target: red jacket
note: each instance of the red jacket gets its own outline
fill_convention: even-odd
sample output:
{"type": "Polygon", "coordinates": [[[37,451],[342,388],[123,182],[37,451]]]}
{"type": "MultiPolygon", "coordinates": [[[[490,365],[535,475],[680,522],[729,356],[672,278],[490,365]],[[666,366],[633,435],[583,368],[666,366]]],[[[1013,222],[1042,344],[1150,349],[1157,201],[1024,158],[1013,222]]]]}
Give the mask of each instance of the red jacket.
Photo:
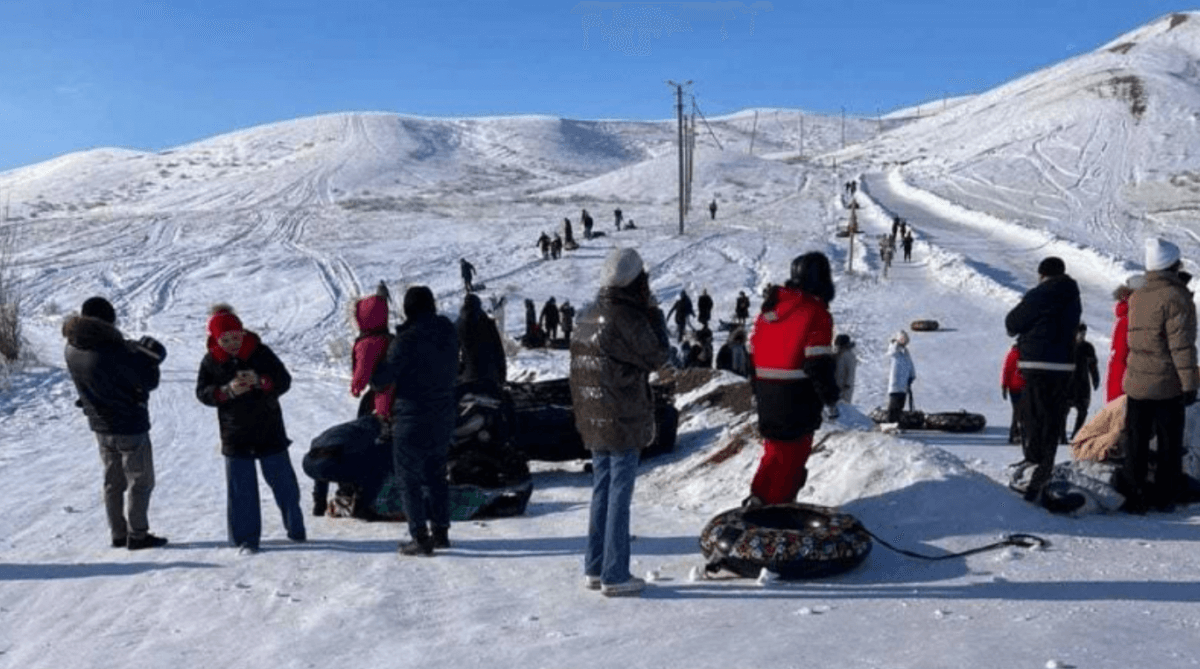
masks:
{"type": "Polygon", "coordinates": [[[1001,388],[1011,392],[1021,392],[1025,386],[1025,382],[1018,366],[1019,358],[1019,349],[1014,345],[1009,351],[1005,359],[1002,371],[1001,382],[1001,388]]]}
{"type": "MultiPolygon", "coordinates": [[[[368,387],[371,376],[380,361],[384,360],[391,338],[387,332],[388,310],[386,299],[380,296],[369,296],[355,302],[355,319],[361,333],[352,350],[352,377],[350,391],[356,398],[368,387]]],[[[385,418],[390,418],[394,392],[394,388],[390,386],[384,391],[375,393],[373,400],[373,414],[385,418]]]]}
{"type": "Polygon", "coordinates": [[[832,344],[833,322],[827,306],[821,299],[793,288],[779,287],[776,307],[758,316],[750,341],[754,371],[754,388],[758,408],[760,433],[768,439],[795,440],[813,432],[821,425],[821,408],[838,400],[832,344]]]}
{"type": "Polygon", "coordinates": [[[1112,337],[1111,352],[1108,367],[1106,385],[1106,403],[1111,401],[1124,394],[1123,385],[1123,378],[1125,374],[1129,350],[1128,343],[1128,300],[1119,300],[1115,306],[1115,320],[1112,337]]]}

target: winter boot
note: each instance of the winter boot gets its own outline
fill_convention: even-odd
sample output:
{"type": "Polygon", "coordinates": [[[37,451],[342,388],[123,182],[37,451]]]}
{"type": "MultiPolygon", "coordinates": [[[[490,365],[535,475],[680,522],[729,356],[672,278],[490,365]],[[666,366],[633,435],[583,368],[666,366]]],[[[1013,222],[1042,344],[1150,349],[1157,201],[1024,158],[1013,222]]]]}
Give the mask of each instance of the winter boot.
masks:
{"type": "Polygon", "coordinates": [[[313,500],[312,515],[316,517],[324,516],[327,510],[328,482],[324,481],[315,481],[312,494],[313,500]]]}
{"type": "Polygon", "coordinates": [[[422,528],[413,534],[411,540],[398,546],[398,551],[401,555],[426,557],[434,555],[434,542],[427,529],[422,528]]]}
{"type": "Polygon", "coordinates": [[[447,549],[452,546],[448,537],[449,526],[435,526],[432,527],[432,544],[435,549],[447,549]]]}

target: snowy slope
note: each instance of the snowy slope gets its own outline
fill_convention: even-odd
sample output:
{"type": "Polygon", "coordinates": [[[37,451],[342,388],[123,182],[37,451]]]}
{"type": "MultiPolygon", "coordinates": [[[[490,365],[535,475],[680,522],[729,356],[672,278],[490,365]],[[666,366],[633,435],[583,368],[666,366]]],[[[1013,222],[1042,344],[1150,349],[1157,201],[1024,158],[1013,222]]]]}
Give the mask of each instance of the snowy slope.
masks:
{"type": "MultiPolygon", "coordinates": [[[[237,666],[737,667],[755,666],[942,667],[1194,667],[1200,619],[1196,507],[1169,514],[1057,517],[1022,502],[1005,488],[1005,466],[1021,457],[1005,440],[1009,410],[998,389],[1005,313],[1034,282],[1033,269],[1044,254],[1061,254],[1084,292],[1085,317],[1105,367],[1112,289],[1140,264],[1141,232],[1120,215],[1073,219],[1044,214],[1111,205],[1163,212],[1188,207],[1180,192],[1148,176],[1134,199],[1122,179],[1163,173],[1186,162],[1189,138],[1174,155],[1162,151],[1168,104],[1185,105],[1196,85],[1161,75],[1190,57],[1198,16],[1181,22],[1164,19],[1114,41],[1136,46],[1083,56],[882,133],[872,121],[849,122],[851,147],[840,152],[840,119],[805,116],[805,156],[798,156],[800,113],[765,109],[708,121],[725,149],[701,131],[696,163],[694,212],[678,235],[673,122],[575,121],[541,118],[434,120],[387,114],[338,114],[254,128],[155,154],[99,149],[0,174],[20,243],[14,259],[30,356],[0,381],[0,471],[14,505],[0,520],[0,667],[237,666]],[[824,250],[836,265],[835,324],[857,341],[860,363],[854,404],[822,429],[802,501],[841,506],[890,543],[931,554],[968,549],[1012,532],[1036,533],[1051,542],[1045,550],[1007,549],[933,563],[904,557],[877,546],[859,570],[823,581],[763,586],[744,579],[692,580],[699,531],[711,516],[744,498],[760,452],[747,387],[727,374],[679,382],[680,432],[677,452],[643,464],[634,502],[634,573],[656,572],[657,580],[642,599],[613,601],[583,590],[579,581],[590,484],[579,463],[537,466],[534,497],[525,517],[454,525],[454,548],[428,561],[396,556],[401,526],[308,517],[309,543],[288,543],[264,488],[264,552],[241,557],[225,545],[223,479],[214,412],[193,399],[208,304],[228,300],[289,366],[296,383],[282,401],[296,467],[312,437],[355,412],[348,388],[351,301],[385,278],[397,294],[410,283],[431,285],[442,311],[454,313],[462,300],[457,258],[473,261],[488,298],[507,298],[506,333],[520,333],[522,300],[591,302],[604,256],[614,246],[633,246],[645,257],[660,303],[707,287],[726,318],[740,289],[755,299],[802,251],[824,250]],[[93,293],[109,296],[127,335],[154,334],[171,351],[150,406],[158,483],[151,509],[152,529],[171,538],[168,549],[135,553],[108,548],[96,451],[62,363],[62,318],[93,293]],[[941,321],[941,331],[913,334],[917,407],[930,411],[969,409],[988,419],[984,433],[884,435],[862,417],[884,399],[886,341],[893,332],[926,317],[941,321]],[[587,207],[606,235],[551,263],[538,258],[533,241],[587,207]],[[913,221],[918,239],[912,263],[896,262],[885,278],[873,245],[896,213],[913,221]],[[1147,82],[1153,101],[1135,123],[1126,100],[1103,96],[1103,70],[1118,63],[1147,82]],[[841,185],[860,177],[860,234],[853,251],[833,231],[846,224],[841,185]],[[610,211],[617,205],[640,229],[615,232],[610,211]],[[704,205],[714,195],[722,206],[712,222],[704,205]],[[1089,144],[1080,128],[1104,128],[1089,144]]],[[[512,379],[556,378],[569,369],[562,351],[522,350],[509,361],[512,379]]],[[[1198,248],[1180,230],[1191,267],[1198,248]]]]}

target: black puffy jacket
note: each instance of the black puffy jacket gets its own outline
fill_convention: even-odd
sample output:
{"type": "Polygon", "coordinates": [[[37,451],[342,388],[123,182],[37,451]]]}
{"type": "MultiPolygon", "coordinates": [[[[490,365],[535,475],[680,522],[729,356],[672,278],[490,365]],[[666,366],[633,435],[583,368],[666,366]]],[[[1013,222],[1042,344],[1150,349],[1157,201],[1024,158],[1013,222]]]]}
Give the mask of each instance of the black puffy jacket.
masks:
{"type": "Polygon", "coordinates": [[[371,379],[371,386],[378,389],[394,383],[395,391],[392,414],[396,420],[433,418],[431,412],[442,418],[445,411],[449,411],[451,425],[456,405],[454,390],[458,373],[459,342],[454,324],[446,317],[434,314],[425,314],[407,320],[396,329],[396,335],[389,347],[385,361],[378,365],[371,379]]]}
{"type": "Polygon", "coordinates": [[[233,457],[263,457],[286,450],[291,442],[286,432],[279,400],[290,388],[291,376],[283,364],[268,346],[262,344],[257,334],[247,331],[242,349],[233,357],[221,349],[209,338],[209,351],[200,364],[195,395],[204,404],[217,407],[221,441],[223,455],[233,457]],[[230,395],[225,389],[240,370],[254,370],[263,385],[238,396],[230,395]]]}
{"type": "Polygon", "coordinates": [[[1073,372],[1075,368],[1073,354],[1075,337],[1081,314],[1080,292],[1075,281],[1066,275],[1058,275],[1044,280],[1025,294],[1020,303],[1007,314],[1005,324],[1009,335],[1018,337],[1019,368],[1035,370],[1073,372]]]}
{"type": "Polygon", "coordinates": [[[139,434],[149,431],[150,425],[147,404],[150,392],[157,388],[160,379],[159,362],[139,349],[136,343],[125,339],[115,326],[96,318],[74,315],[64,321],[62,332],[67,341],[64,354],[67,367],[79,394],[77,405],[83,409],[92,431],[103,434],[139,434]]]}

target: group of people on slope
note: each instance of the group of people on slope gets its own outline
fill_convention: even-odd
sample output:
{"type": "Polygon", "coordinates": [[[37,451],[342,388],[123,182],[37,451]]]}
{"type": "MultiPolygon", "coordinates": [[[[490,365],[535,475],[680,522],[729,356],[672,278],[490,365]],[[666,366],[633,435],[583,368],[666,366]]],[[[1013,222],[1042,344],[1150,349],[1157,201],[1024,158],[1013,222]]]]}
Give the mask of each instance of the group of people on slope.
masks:
{"type": "MultiPolygon", "coordinates": [[[[1119,289],[1107,391],[1110,404],[1124,398],[1126,416],[1120,426],[1127,436],[1117,482],[1128,512],[1143,513],[1151,508],[1167,511],[1185,497],[1182,469],[1185,408],[1195,402],[1200,381],[1197,363],[1195,307],[1178,246],[1162,239],[1146,240],[1145,275],[1119,289]]],[[[1100,385],[1093,347],[1085,341],[1080,319],[1082,308],[1078,286],[1065,272],[1065,264],[1058,257],[1048,257],[1038,265],[1039,282],[1005,318],[1009,335],[1017,337],[1016,354],[1019,383],[1005,375],[1009,396],[1017,386],[1016,405],[1022,427],[1024,464],[1033,470],[1024,494],[1026,500],[1039,501],[1050,478],[1059,441],[1064,437],[1066,414],[1072,406],[1085,417],[1091,390],[1100,385]]],[[[1077,418],[1076,433],[1085,427],[1077,418]]]]}

